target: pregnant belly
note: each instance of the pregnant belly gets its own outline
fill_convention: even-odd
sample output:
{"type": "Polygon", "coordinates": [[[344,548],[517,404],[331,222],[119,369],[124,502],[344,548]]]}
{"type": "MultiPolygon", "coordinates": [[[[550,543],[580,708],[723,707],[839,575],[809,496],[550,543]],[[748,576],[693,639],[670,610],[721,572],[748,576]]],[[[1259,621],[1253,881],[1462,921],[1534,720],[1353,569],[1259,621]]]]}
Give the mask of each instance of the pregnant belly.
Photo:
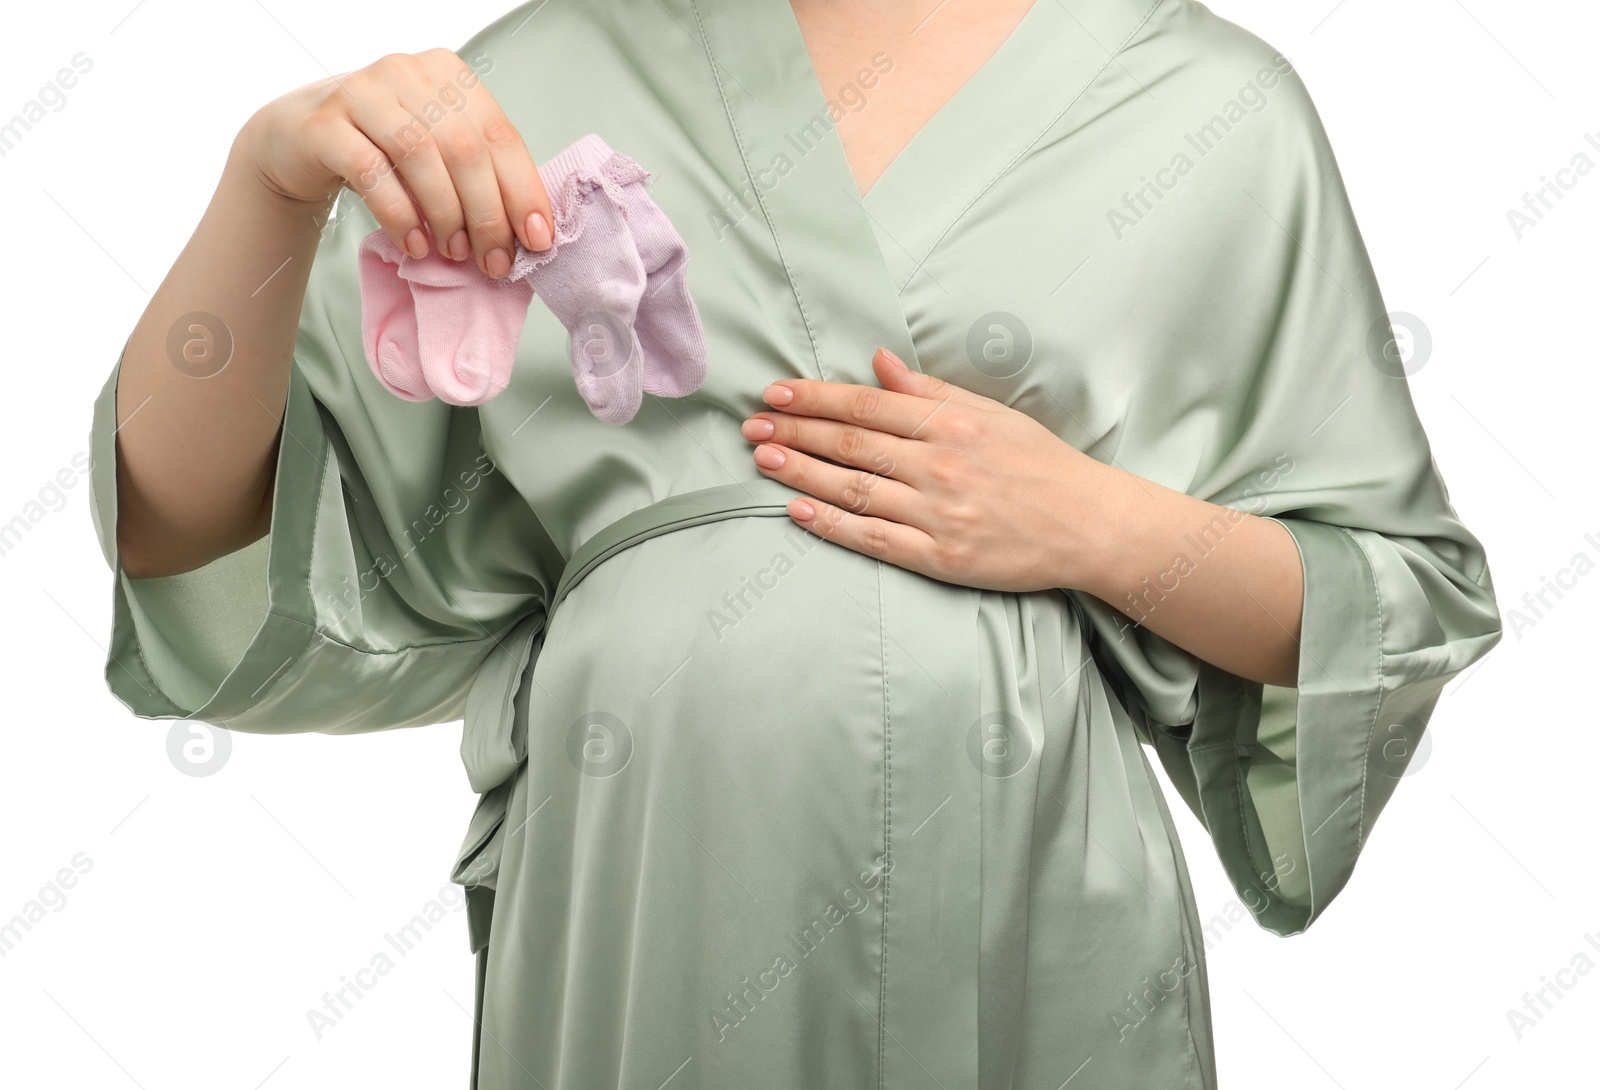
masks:
{"type": "MultiPolygon", "coordinates": [[[[958,1069],[976,1050],[979,963],[988,995],[1020,995],[1024,983],[1098,1023],[1114,997],[1084,990],[1084,952],[1102,949],[1120,965],[1169,964],[1185,944],[1167,832],[1138,744],[1110,713],[1071,600],[1061,593],[1002,594],[944,583],[877,561],[804,532],[785,517],[735,517],[674,529],[621,549],[587,570],[552,613],[526,690],[526,756],[508,801],[493,920],[485,1029],[518,1040],[518,1066],[559,1055],[596,1057],[587,1085],[617,1085],[616,1056],[652,1086],[692,1054],[708,1085],[757,1085],[773,1065],[807,1072],[806,1085],[853,1085],[878,1064],[958,1069]],[[1047,896],[1048,931],[1081,939],[1018,958],[1040,894],[1047,896]],[[886,1033],[905,1047],[879,1053],[886,1033]]],[[[1003,1003],[982,1006],[984,1025],[1015,1025],[1003,1003]]]]}
{"type": "MultiPolygon", "coordinates": [[[[877,562],[804,531],[784,517],[733,518],[674,530],[618,552],[585,574],[551,617],[529,691],[529,762],[557,760],[605,789],[613,805],[625,794],[634,804],[607,812],[612,821],[646,821],[652,797],[695,828],[720,816],[730,852],[753,848],[740,839],[754,827],[738,814],[816,811],[839,814],[843,824],[828,830],[812,825],[802,835],[859,839],[867,821],[882,825],[883,760],[893,735],[886,729],[886,709],[928,690],[970,689],[973,680],[939,654],[921,653],[921,667],[901,648],[908,635],[885,608],[877,562]]],[[[948,649],[971,640],[972,591],[930,582],[920,618],[946,630],[948,649]]]]}
{"type": "Polygon", "coordinates": [[[848,860],[873,853],[922,826],[943,805],[965,797],[975,806],[1001,790],[1058,790],[1071,779],[1070,751],[1086,751],[1093,731],[1120,754],[1104,771],[1143,779],[1149,774],[1130,731],[1118,729],[1072,600],[1059,592],[1004,594],[945,583],[878,561],[808,533],[784,517],[742,517],[686,526],[624,548],[593,567],[572,587],[551,618],[525,696],[529,776],[573,812],[576,824],[608,837],[659,819],[675,821],[734,855],[822,850],[848,860]]]}

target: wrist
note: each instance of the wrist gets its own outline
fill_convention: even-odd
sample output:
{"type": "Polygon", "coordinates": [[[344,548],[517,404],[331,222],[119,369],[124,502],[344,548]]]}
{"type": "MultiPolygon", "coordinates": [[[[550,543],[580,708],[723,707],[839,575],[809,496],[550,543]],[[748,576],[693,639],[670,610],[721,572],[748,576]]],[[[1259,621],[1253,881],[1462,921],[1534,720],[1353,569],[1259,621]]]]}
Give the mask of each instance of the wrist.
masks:
{"type": "Polygon", "coordinates": [[[285,191],[262,167],[263,158],[260,152],[262,141],[273,140],[262,111],[258,111],[237,132],[227,154],[223,172],[224,182],[230,184],[234,191],[269,213],[296,220],[309,216],[320,222],[326,219],[327,212],[346,184],[336,176],[330,180],[330,187],[324,192],[307,195],[285,191]]]}
{"type": "Polygon", "coordinates": [[[1090,493],[1095,499],[1086,514],[1081,507],[1072,515],[1077,521],[1077,544],[1066,563],[1064,587],[1085,591],[1111,604],[1126,596],[1136,578],[1133,573],[1141,569],[1140,545],[1150,539],[1141,529],[1141,516],[1147,511],[1149,500],[1140,480],[1129,472],[1108,464],[1093,462],[1094,487],[1090,493]]]}
{"type": "Polygon", "coordinates": [[[207,211],[207,216],[218,216],[231,225],[248,224],[255,239],[270,240],[274,246],[289,248],[284,252],[307,253],[314,250],[332,211],[333,195],[320,202],[304,201],[278,193],[268,186],[247,158],[237,159],[230,155],[207,211]]]}

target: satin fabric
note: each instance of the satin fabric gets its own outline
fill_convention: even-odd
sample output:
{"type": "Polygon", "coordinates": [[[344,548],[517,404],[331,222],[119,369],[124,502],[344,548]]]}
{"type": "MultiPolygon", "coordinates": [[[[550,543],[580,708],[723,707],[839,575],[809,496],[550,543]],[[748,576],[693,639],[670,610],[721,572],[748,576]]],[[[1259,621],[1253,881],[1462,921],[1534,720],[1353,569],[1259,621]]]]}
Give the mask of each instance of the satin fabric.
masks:
{"type": "MultiPolygon", "coordinates": [[[[93,412],[94,520],[116,582],[107,685],[136,716],[201,719],[240,731],[354,733],[463,720],[462,760],[481,801],[452,876],[475,891],[472,933],[481,973],[474,1081],[483,1090],[619,1087],[1215,1087],[1201,926],[1171,815],[1150,763],[1161,761],[1259,926],[1282,936],[1304,931],[1344,887],[1446,684],[1500,640],[1485,551],[1453,510],[1393,351],[1391,326],[1325,135],[1303,83],[1270,46],[1190,0],[1075,0],[1040,4],[861,197],[831,123],[830,104],[853,109],[898,76],[887,53],[844,91],[819,85],[791,10],[774,0],[622,0],[518,7],[460,48],[540,158],[592,130],[653,172],[651,194],[684,236],[710,360],[705,384],[688,399],[649,398],[626,428],[597,422],[570,384],[561,325],[533,308],[508,389],[482,407],[403,402],[381,389],[362,359],[355,248],[376,222],[349,194],[318,252],[301,318],[268,537],[192,573],[130,581],[116,561],[114,367],[93,412]],[[869,359],[882,344],[919,369],[1026,411],[1089,455],[1224,507],[1278,519],[1297,543],[1306,583],[1297,687],[1260,686],[1208,665],[1080,590],[992,593],[933,580],[808,535],[780,513],[791,490],[759,474],[738,428],[770,380],[799,376],[876,385],[869,359]]],[[[1221,517],[1140,591],[1139,609],[1156,610],[1232,525],[1221,517]]]]}

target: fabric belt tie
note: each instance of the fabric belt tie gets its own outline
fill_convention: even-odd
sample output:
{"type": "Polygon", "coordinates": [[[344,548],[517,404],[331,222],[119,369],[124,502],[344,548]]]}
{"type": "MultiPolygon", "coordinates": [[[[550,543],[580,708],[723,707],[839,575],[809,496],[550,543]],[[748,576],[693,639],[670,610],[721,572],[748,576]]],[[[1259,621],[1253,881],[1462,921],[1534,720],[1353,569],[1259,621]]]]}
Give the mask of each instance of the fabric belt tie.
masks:
{"type": "Polygon", "coordinates": [[[516,715],[515,698],[525,674],[533,669],[547,624],[573,587],[599,564],[619,552],[661,534],[704,523],[739,517],[788,517],[786,504],[803,493],[774,479],[758,478],[673,495],[620,517],[583,542],[565,563],[551,601],[517,622],[479,670],[466,700],[461,755],[472,786],[481,795],[451,875],[451,881],[466,888],[470,945],[475,954],[487,945],[494,888],[505,834],[504,821],[517,769],[527,760],[527,724],[516,715]]]}

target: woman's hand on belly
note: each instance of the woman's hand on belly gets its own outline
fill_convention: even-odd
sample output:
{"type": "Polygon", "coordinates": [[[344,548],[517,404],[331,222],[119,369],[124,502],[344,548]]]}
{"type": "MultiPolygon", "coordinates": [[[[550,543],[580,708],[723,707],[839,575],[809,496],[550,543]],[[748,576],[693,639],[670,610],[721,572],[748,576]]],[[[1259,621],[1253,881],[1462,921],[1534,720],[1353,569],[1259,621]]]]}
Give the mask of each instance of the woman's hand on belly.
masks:
{"type": "Polygon", "coordinates": [[[762,472],[809,495],[788,505],[791,517],[807,529],[854,550],[941,580],[979,588],[1015,592],[1100,586],[1101,563],[1115,544],[1112,528],[1129,476],[1082,453],[1031,417],[994,400],[908,368],[887,349],[878,350],[872,365],[884,388],[806,379],[781,380],[762,393],[774,410],[753,414],[741,427],[762,472]]]}
{"type": "Polygon", "coordinates": [[[872,362],[883,388],[806,379],[784,379],[762,392],[774,410],[753,414],[741,428],[763,473],[808,494],[787,506],[792,519],[820,536],[864,554],[947,582],[1012,593],[1060,588],[1086,591],[1200,659],[1255,681],[1289,687],[1297,685],[1303,573],[1297,544],[1282,523],[1204,501],[1088,457],[1026,414],[932,376],[912,371],[882,348],[872,362]],[[1215,527],[1226,518],[1226,539],[1182,576],[1182,593],[1167,594],[1153,613],[1142,607],[1137,592],[1153,578],[1164,578],[1193,535],[1215,527]]]}

